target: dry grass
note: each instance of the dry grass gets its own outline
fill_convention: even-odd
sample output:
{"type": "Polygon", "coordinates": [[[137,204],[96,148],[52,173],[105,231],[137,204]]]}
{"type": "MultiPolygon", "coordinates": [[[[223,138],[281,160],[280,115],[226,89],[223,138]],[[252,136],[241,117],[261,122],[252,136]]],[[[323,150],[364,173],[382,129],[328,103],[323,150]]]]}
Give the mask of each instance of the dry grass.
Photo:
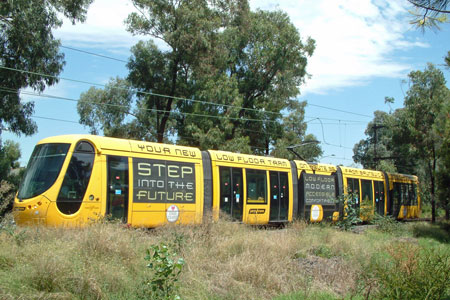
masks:
{"type": "MultiPolygon", "coordinates": [[[[393,241],[399,238],[372,230],[361,234],[343,232],[329,226],[308,225],[303,222],[296,222],[282,229],[259,228],[224,221],[206,223],[199,226],[167,226],[152,230],[130,229],[118,224],[103,223],[80,229],[34,228],[0,228],[0,299],[143,299],[147,297],[143,284],[151,275],[144,259],[147,250],[151,245],[165,243],[185,259],[186,263],[180,278],[178,294],[184,299],[271,299],[277,296],[301,292],[305,295],[311,295],[315,291],[321,291],[340,298],[364,294],[359,284],[363,268],[374,254],[383,251],[389,251],[393,241]]],[[[407,239],[414,240],[411,234],[407,239]]]]}

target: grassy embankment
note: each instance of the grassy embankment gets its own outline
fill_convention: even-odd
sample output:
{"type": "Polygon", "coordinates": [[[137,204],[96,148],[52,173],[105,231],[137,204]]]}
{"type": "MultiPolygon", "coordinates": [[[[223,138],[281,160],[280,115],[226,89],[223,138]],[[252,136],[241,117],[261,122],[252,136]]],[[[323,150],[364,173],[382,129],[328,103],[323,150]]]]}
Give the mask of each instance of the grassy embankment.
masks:
{"type": "Polygon", "coordinates": [[[152,230],[129,229],[117,224],[97,224],[84,229],[18,228],[4,220],[0,232],[0,299],[153,299],[148,283],[152,277],[153,270],[147,267],[146,252],[152,245],[167,244],[171,252],[176,252],[186,260],[174,293],[184,299],[367,299],[392,298],[403,299],[425,299],[427,292],[429,299],[450,299],[450,246],[449,227],[420,223],[398,224],[387,222],[378,228],[370,228],[359,234],[341,231],[329,225],[308,225],[302,222],[293,223],[283,229],[263,229],[224,221],[188,227],[169,226],[152,230]]]}

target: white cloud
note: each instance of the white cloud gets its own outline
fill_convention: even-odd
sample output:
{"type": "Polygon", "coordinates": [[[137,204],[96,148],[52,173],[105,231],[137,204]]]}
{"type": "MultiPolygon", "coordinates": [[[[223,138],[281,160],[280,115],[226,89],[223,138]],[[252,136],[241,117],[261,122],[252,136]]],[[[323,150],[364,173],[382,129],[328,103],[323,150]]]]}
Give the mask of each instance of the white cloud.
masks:
{"type": "MultiPolygon", "coordinates": [[[[331,0],[250,0],[251,8],[269,10],[279,9],[287,12],[304,39],[309,36],[316,40],[316,50],[308,62],[308,71],[312,76],[301,89],[303,93],[325,93],[344,87],[363,84],[374,77],[404,77],[410,67],[406,61],[395,61],[393,52],[419,47],[428,47],[423,42],[406,38],[409,28],[406,1],[400,0],[349,0],[343,1],[331,0]]],[[[72,26],[70,22],[65,22],[62,28],[56,31],[57,37],[61,38],[64,45],[88,48],[97,47],[110,51],[126,51],[143,36],[133,36],[125,30],[124,21],[128,14],[136,10],[129,0],[96,0],[89,9],[86,23],[72,26]]]]}
{"type": "Polygon", "coordinates": [[[308,93],[326,93],[332,90],[350,86],[363,84],[372,77],[403,77],[410,68],[408,64],[395,61],[393,56],[395,51],[409,49],[413,47],[427,47],[428,45],[418,41],[410,41],[405,36],[409,29],[407,9],[404,1],[356,0],[337,1],[291,0],[280,1],[275,7],[272,0],[252,0],[252,9],[279,9],[287,12],[303,38],[312,37],[316,42],[316,49],[313,55],[308,61],[308,73],[312,76],[301,89],[303,94],[308,93]]]}
{"type": "Polygon", "coordinates": [[[137,11],[129,0],[97,0],[92,3],[88,10],[87,18],[85,22],[74,25],[66,18],[62,27],[55,31],[55,36],[61,39],[64,45],[71,46],[76,46],[86,48],[99,47],[107,49],[110,48],[115,49],[120,48],[124,48],[128,49],[144,37],[132,36],[126,29],[124,22],[129,13],[137,11]]]}

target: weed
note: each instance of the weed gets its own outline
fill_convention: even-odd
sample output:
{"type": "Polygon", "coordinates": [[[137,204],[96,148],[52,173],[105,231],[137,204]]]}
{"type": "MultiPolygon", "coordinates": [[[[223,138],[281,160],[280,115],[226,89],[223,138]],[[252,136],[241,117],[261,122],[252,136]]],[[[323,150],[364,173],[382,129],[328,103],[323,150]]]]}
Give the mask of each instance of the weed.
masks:
{"type": "Polygon", "coordinates": [[[412,227],[413,234],[416,238],[417,237],[431,238],[439,242],[444,243],[450,243],[450,232],[447,227],[448,227],[447,223],[442,222],[444,223],[436,224],[422,223],[418,224],[414,224],[413,229],[412,227]]]}
{"type": "Polygon", "coordinates": [[[383,299],[441,299],[450,296],[450,256],[448,250],[441,248],[426,248],[413,244],[405,242],[397,242],[387,247],[384,253],[374,256],[368,265],[364,267],[364,275],[368,297],[371,290],[376,298],[383,299]]]}
{"type": "Polygon", "coordinates": [[[12,209],[15,194],[16,190],[13,184],[7,181],[3,180],[1,180],[0,185],[0,221],[2,220],[1,219],[6,213],[12,209]]]}
{"type": "Polygon", "coordinates": [[[177,253],[172,250],[168,245],[161,243],[162,244],[152,246],[147,252],[145,259],[149,261],[147,267],[151,269],[154,273],[151,279],[148,280],[147,284],[151,290],[151,294],[154,298],[161,299],[180,299],[180,297],[176,294],[178,286],[177,285],[178,277],[181,272],[185,261],[181,258],[177,257],[177,253]]]}
{"type": "Polygon", "coordinates": [[[346,231],[350,230],[357,224],[362,222],[362,219],[360,217],[361,212],[359,207],[357,206],[356,197],[353,193],[349,193],[347,194],[343,194],[339,196],[337,200],[341,207],[344,207],[344,214],[340,218],[340,219],[336,224],[338,227],[346,231]]]}
{"type": "Polygon", "coordinates": [[[324,258],[330,258],[335,256],[335,255],[331,249],[328,246],[324,245],[320,245],[311,249],[310,250],[311,254],[324,258]]]}
{"type": "Polygon", "coordinates": [[[397,221],[391,216],[384,216],[377,214],[375,214],[373,219],[372,222],[375,226],[376,224],[376,229],[381,232],[391,234],[397,234],[401,233],[402,229],[401,224],[397,221]]]}

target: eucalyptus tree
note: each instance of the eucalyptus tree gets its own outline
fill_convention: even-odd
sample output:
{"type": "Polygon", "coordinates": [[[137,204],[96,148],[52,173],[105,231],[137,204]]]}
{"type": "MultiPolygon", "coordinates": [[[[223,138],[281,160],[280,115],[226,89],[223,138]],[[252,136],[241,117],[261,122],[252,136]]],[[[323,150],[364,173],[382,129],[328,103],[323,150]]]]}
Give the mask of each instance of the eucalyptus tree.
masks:
{"type": "Polygon", "coordinates": [[[131,89],[130,85],[126,80],[119,78],[112,78],[103,90],[92,86],[88,91],[81,94],[77,105],[77,109],[80,116],[79,122],[84,125],[89,127],[91,134],[98,134],[102,133],[106,136],[126,138],[129,137],[139,138],[134,131],[130,130],[131,126],[128,121],[132,118],[131,111],[134,93],[131,89]]]}
{"type": "Polygon", "coordinates": [[[435,129],[437,134],[441,139],[441,144],[438,152],[440,159],[438,166],[437,177],[437,183],[438,191],[437,193],[440,205],[445,211],[445,217],[448,221],[450,218],[450,148],[450,101],[447,101],[438,115],[435,124],[435,129]]]}
{"type": "Polygon", "coordinates": [[[283,118],[283,136],[276,141],[270,154],[273,156],[291,160],[296,159],[302,159],[311,162],[315,162],[324,153],[319,145],[315,136],[311,134],[306,134],[307,127],[304,118],[306,102],[291,101],[289,114],[283,118]],[[291,151],[287,149],[292,147],[298,155],[295,154],[291,151]]]}
{"type": "Polygon", "coordinates": [[[436,118],[442,109],[447,105],[450,100],[450,94],[446,85],[446,81],[442,72],[429,63],[427,67],[424,71],[413,71],[409,75],[410,86],[404,101],[405,108],[406,128],[409,131],[410,143],[414,148],[418,160],[424,163],[428,182],[430,187],[432,210],[432,221],[435,221],[435,215],[436,204],[435,200],[436,186],[436,174],[439,157],[439,150],[442,140],[434,129],[436,118]]]}
{"type": "Polygon", "coordinates": [[[158,0],[154,1],[140,0],[133,0],[132,2],[139,12],[130,14],[126,20],[127,28],[132,34],[146,35],[163,42],[166,49],[161,49],[151,42],[147,43],[140,43],[133,48],[133,54],[128,65],[130,70],[129,81],[142,92],[151,92],[165,97],[156,96],[142,93],[138,93],[140,104],[154,111],[157,141],[162,142],[167,129],[167,125],[172,110],[181,106],[182,102],[174,99],[192,97],[192,89],[195,73],[204,64],[208,64],[210,51],[220,30],[224,24],[224,18],[228,12],[226,8],[226,1],[200,0],[158,0]],[[154,62],[145,60],[154,58],[154,62]]]}
{"type": "Polygon", "coordinates": [[[241,5],[239,12],[219,37],[219,46],[215,53],[220,53],[219,58],[214,60],[214,70],[218,75],[207,76],[208,80],[202,80],[203,86],[197,93],[201,98],[210,99],[221,105],[217,107],[202,105],[192,105],[191,109],[195,112],[205,112],[227,116],[228,120],[197,122],[194,126],[190,126],[190,120],[182,120],[180,128],[189,139],[195,139],[199,131],[202,137],[210,135],[225,138],[222,144],[235,139],[248,139],[253,153],[264,154],[269,154],[276,141],[283,138],[285,129],[283,122],[283,112],[288,113],[295,98],[300,92],[299,88],[307,76],[306,70],[307,58],[312,55],[315,46],[313,40],[309,38],[303,41],[294,25],[290,21],[286,13],[279,11],[270,12],[264,11],[253,12],[241,5]],[[221,85],[225,86],[226,94],[216,89],[221,85]]]}
{"type": "Polygon", "coordinates": [[[47,1],[29,0],[5,0],[0,2],[0,28],[1,32],[0,41],[0,131],[6,127],[15,134],[32,135],[37,129],[36,124],[30,118],[34,110],[34,102],[22,103],[20,96],[20,89],[29,88],[41,92],[48,86],[55,84],[58,80],[56,76],[62,71],[64,64],[64,55],[59,52],[60,41],[54,38],[52,30],[62,25],[61,16],[62,14],[74,23],[78,21],[84,21],[87,9],[93,0],[51,0],[47,1]]]}
{"type": "Polygon", "coordinates": [[[365,131],[367,138],[359,141],[359,143],[354,146],[353,150],[354,154],[353,159],[356,163],[360,163],[364,168],[371,169],[394,172],[397,170],[393,161],[395,159],[391,150],[390,152],[392,138],[391,119],[393,118],[392,114],[381,111],[374,111],[374,118],[368,125],[365,131]]]}
{"type": "MultiPolygon", "coordinates": [[[[128,110],[129,119],[125,122],[129,135],[159,142],[171,140],[181,144],[195,146],[205,149],[216,149],[268,155],[278,140],[289,139],[283,117],[294,111],[299,112],[293,103],[300,92],[299,88],[307,76],[306,70],[307,60],[314,50],[314,41],[310,39],[303,40],[285,12],[251,11],[246,0],[177,0],[159,0],[155,1],[133,0],[138,12],[130,14],[126,21],[129,32],[150,37],[154,40],[137,43],[131,50],[132,54],[127,65],[129,73],[126,79],[134,93],[135,103],[128,110]]],[[[80,110],[82,123],[92,128],[107,128],[94,123],[105,123],[106,118],[93,116],[99,111],[80,110]]],[[[304,111],[298,115],[299,126],[303,126],[304,111]]]]}

